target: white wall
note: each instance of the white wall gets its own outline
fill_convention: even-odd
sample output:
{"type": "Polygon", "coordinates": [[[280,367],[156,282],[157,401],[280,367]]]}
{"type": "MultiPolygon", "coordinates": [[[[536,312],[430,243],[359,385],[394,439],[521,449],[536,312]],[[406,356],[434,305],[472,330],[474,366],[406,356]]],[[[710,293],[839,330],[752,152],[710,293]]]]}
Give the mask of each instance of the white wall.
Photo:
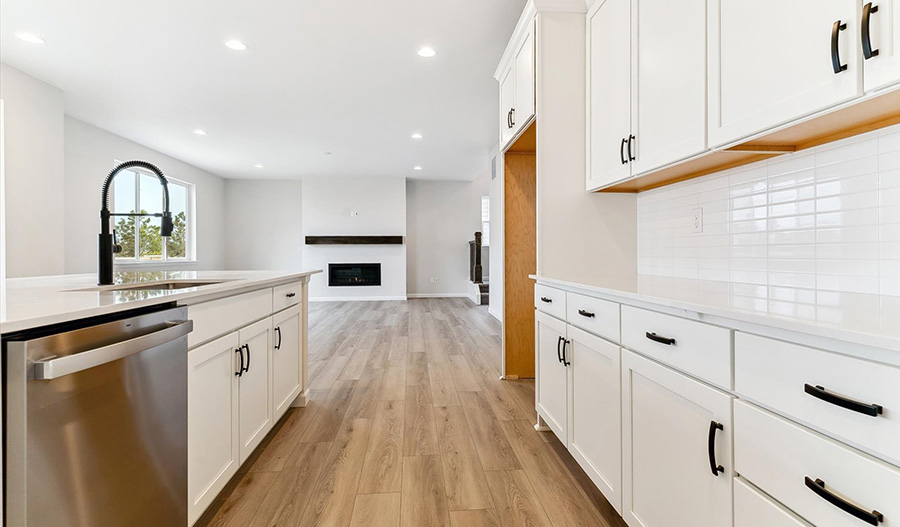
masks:
{"type": "MultiPolygon", "coordinates": [[[[489,194],[490,173],[485,171],[473,181],[445,181],[407,180],[408,270],[407,288],[409,297],[438,296],[462,296],[466,295],[469,272],[468,241],[474,239],[474,232],[481,231],[481,197],[489,194]],[[430,282],[431,276],[439,279],[436,284],[430,282]]],[[[489,268],[485,268],[485,275],[489,275],[489,268]]]]}
{"type": "Polygon", "coordinates": [[[0,98],[4,99],[5,125],[6,197],[2,212],[7,217],[6,246],[6,277],[18,277],[63,274],[65,269],[64,206],[63,196],[64,178],[64,100],[63,91],[0,62],[0,98]]]}
{"type": "MultiPolygon", "coordinates": [[[[404,178],[330,178],[304,178],[302,196],[302,229],[304,235],[406,235],[406,183],[404,178]],[[359,216],[351,216],[351,211],[359,211],[359,216]]],[[[348,246],[304,245],[302,260],[304,269],[322,269],[325,273],[315,275],[311,278],[309,297],[315,299],[405,299],[407,292],[406,274],[407,270],[407,247],[405,241],[403,245],[356,245],[348,246]],[[361,287],[327,287],[327,265],[329,263],[382,263],[382,285],[361,287]]]]}
{"type": "Polygon", "coordinates": [[[856,294],[900,295],[900,124],[833,143],[642,193],[638,197],[639,271],[643,274],[714,280],[739,284],[738,289],[767,291],[772,297],[771,310],[791,308],[793,317],[809,308],[810,299],[842,296],[847,301],[856,294]],[[692,216],[695,208],[703,208],[703,233],[692,232],[692,216]]]}
{"type": "Polygon", "coordinates": [[[242,180],[226,179],[225,206],[226,249],[225,266],[229,269],[297,270],[302,268],[303,235],[302,230],[302,181],[242,180]]]}
{"type": "MultiPolygon", "coordinates": [[[[65,116],[65,236],[66,240],[65,273],[95,273],[97,266],[97,236],[99,232],[99,214],[102,182],[116,162],[135,159],[148,161],[156,165],[168,176],[196,185],[196,233],[197,265],[186,265],[193,269],[222,269],[225,264],[225,181],[220,177],[71,117],[65,116]]],[[[53,192],[63,196],[59,188],[53,192]]]]}
{"type": "Polygon", "coordinates": [[[495,165],[496,177],[489,182],[490,210],[490,227],[491,231],[490,250],[491,256],[489,264],[490,270],[489,303],[489,313],[499,320],[503,321],[503,284],[504,244],[503,215],[504,211],[503,192],[504,184],[503,159],[496,148],[491,154],[491,159],[495,158],[495,165]]]}

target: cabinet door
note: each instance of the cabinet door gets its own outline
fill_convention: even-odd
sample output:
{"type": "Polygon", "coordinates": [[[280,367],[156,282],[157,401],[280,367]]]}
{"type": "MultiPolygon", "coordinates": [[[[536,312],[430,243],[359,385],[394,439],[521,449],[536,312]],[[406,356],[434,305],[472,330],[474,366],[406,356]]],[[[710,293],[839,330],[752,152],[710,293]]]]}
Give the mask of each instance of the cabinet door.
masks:
{"type": "Polygon", "coordinates": [[[637,6],[635,14],[637,25],[634,62],[636,84],[632,101],[633,118],[631,151],[634,158],[631,169],[635,176],[702,152],[706,147],[706,72],[706,0],[635,0],[637,6]]]}
{"type": "Polygon", "coordinates": [[[709,125],[710,147],[724,144],[856,97],[860,93],[862,76],[859,33],[860,0],[759,0],[751,2],[710,0],[709,33],[710,94],[709,125]],[[839,65],[847,68],[835,73],[832,60],[832,33],[836,22],[845,27],[837,32],[837,53],[839,65]]]}
{"type": "Polygon", "coordinates": [[[268,318],[239,330],[240,344],[243,348],[245,368],[239,379],[239,425],[240,459],[242,464],[274,425],[271,384],[271,348],[272,318],[268,318]]]}
{"type": "Polygon", "coordinates": [[[630,177],[631,172],[627,157],[627,142],[631,133],[631,0],[606,0],[596,3],[587,16],[587,62],[588,66],[587,107],[587,190],[594,190],[630,177]]]}
{"type": "Polygon", "coordinates": [[[726,394],[634,353],[623,350],[622,360],[623,378],[623,490],[623,516],[630,527],[719,527],[732,524],[732,510],[731,397],[726,394]],[[723,470],[714,475],[711,466],[712,459],[723,470]],[[708,449],[709,435],[713,436],[713,457],[708,449]],[[721,423],[721,430],[714,426],[721,423]]]}
{"type": "Polygon", "coordinates": [[[864,54],[864,88],[866,92],[896,83],[900,80],[900,0],[865,0],[861,19],[861,44],[864,54]],[[871,52],[867,59],[865,53],[865,47],[868,43],[871,52]]]}
{"type": "Polygon", "coordinates": [[[281,417],[301,391],[302,374],[301,351],[302,327],[300,322],[301,312],[301,306],[296,305],[273,316],[273,362],[272,385],[274,410],[273,414],[276,421],[281,417]]]}
{"type": "Polygon", "coordinates": [[[512,116],[513,128],[513,135],[518,132],[527,121],[535,114],[535,80],[534,45],[533,30],[529,30],[526,34],[519,46],[515,59],[515,74],[516,78],[515,103],[512,116]]]}
{"type": "Polygon", "coordinates": [[[537,369],[536,392],[538,410],[539,414],[558,437],[563,444],[568,445],[567,437],[568,391],[568,369],[562,361],[561,357],[563,342],[566,336],[566,323],[540,312],[535,312],[536,330],[536,365],[537,369]]]}
{"type": "Polygon", "coordinates": [[[512,64],[501,77],[500,92],[500,112],[501,146],[505,145],[512,138],[514,134],[512,122],[512,111],[516,103],[516,82],[515,69],[512,64]]]}
{"type": "Polygon", "coordinates": [[[571,368],[572,373],[571,394],[572,417],[570,427],[570,440],[569,451],[616,510],[621,514],[621,417],[620,350],[618,346],[570,325],[567,329],[571,345],[571,368]]]}
{"type": "Polygon", "coordinates": [[[238,432],[238,368],[237,351],[239,344],[238,332],[234,332],[188,352],[188,469],[189,525],[194,523],[237,471],[240,463],[238,432]]]}

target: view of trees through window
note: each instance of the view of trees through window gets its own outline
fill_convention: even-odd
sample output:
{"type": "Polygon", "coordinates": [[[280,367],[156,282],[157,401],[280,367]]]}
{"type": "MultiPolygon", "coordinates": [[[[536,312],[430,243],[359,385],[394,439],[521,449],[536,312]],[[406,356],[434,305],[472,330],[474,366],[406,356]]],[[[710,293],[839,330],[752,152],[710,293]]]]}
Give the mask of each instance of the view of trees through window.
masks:
{"type": "MultiPolygon", "coordinates": [[[[118,241],[122,248],[115,258],[139,261],[157,261],[190,258],[189,249],[189,221],[187,205],[189,196],[189,186],[170,180],[168,186],[170,199],[169,204],[173,219],[173,233],[166,241],[161,235],[161,221],[160,217],[144,216],[116,216],[114,225],[118,241]]],[[[135,171],[119,173],[114,183],[113,194],[113,210],[118,213],[139,211],[145,214],[153,214],[162,212],[162,189],[155,175],[135,171]]]]}

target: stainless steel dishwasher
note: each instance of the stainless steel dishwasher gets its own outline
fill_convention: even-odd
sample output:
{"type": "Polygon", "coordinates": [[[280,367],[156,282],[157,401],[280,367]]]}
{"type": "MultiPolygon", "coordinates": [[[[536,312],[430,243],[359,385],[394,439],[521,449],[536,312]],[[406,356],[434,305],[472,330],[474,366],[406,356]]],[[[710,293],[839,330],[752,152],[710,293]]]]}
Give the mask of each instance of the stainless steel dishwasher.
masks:
{"type": "Polygon", "coordinates": [[[5,472],[4,479],[5,525],[21,527],[167,526],[184,527],[187,523],[187,334],[193,329],[185,308],[173,308],[48,334],[21,334],[4,340],[6,359],[4,365],[5,472]]]}

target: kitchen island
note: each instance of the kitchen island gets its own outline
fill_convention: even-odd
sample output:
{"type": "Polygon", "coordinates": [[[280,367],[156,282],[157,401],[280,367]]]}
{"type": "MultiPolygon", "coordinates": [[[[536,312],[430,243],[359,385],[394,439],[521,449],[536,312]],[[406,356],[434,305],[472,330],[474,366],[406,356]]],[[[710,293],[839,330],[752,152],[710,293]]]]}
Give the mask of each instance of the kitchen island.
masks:
{"type": "MultiPolygon", "coordinates": [[[[186,525],[192,526],[291,406],[305,406],[308,397],[307,368],[308,281],[317,271],[293,272],[259,271],[180,271],[134,272],[116,272],[113,286],[97,286],[95,275],[70,275],[6,280],[0,291],[0,333],[3,339],[4,457],[3,499],[6,506],[5,525],[24,524],[24,517],[39,522],[44,511],[29,506],[41,502],[41,494],[54,492],[39,483],[33,468],[47,464],[45,454],[77,447],[85,462],[69,469],[87,477],[106,465],[98,443],[83,440],[97,431],[95,417],[76,411],[66,401],[89,396],[96,385],[114,395],[103,408],[134,408],[125,419],[139,421],[159,406],[156,397],[165,397],[175,422],[188,423],[173,427],[166,421],[142,430],[144,434],[164,434],[159,424],[176,431],[165,436],[166,452],[159,462],[168,464],[182,456],[172,488],[186,525]],[[65,336],[112,325],[139,328],[143,317],[164,315],[173,319],[127,339],[108,334],[89,348],[81,349],[65,336]],[[141,353],[124,350],[129,346],[156,341],[180,331],[181,359],[152,367],[150,374],[138,376],[159,353],[152,347],[141,353]],[[69,394],[46,407],[52,412],[69,411],[68,435],[54,433],[52,428],[31,429],[49,412],[33,396],[38,386],[47,393],[69,394]],[[38,358],[24,346],[45,342],[47,338],[57,338],[38,358]],[[181,392],[180,409],[172,407],[172,396],[161,392],[181,392]],[[55,376],[45,374],[51,363],[66,364],[55,376]],[[153,381],[153,372],[164,372],[168,388],[153,381]],[[50,439],[38,444],[32,440],[39,432],[50,439]]],[[[143,440],[134,443],[133,456],[156,455],[141,450],[143,440]]]]}

